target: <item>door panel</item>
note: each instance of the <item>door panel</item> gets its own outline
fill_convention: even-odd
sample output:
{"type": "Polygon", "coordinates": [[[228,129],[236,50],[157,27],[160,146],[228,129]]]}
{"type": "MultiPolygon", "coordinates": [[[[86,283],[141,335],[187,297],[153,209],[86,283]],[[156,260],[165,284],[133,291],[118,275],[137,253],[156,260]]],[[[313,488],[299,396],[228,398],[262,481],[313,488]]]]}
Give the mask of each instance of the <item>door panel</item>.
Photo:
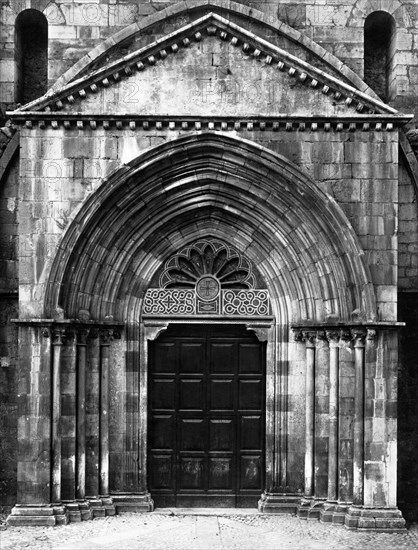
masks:
{"type": "Polygon", "coordinates": [[[261,410],[262,406],[263,396],[260,394],[262,390],[261,385],[261,380],[239,380],[239,410],[261,410]]]}
{"type": "Polygon", "coordinates": [[[178,491],[180,492],[189,489],[202,491],[204,487],[204,457],[186,457],[180,456],[180,475],[178,491]]]}
{"type": "Polygon", "coordinates": [[[151,473],[151,482],[153,486],[157,490],[159,489],[172,491],[174,488],[172,484],[173,482],[172,471],[173,467],[172,460],[172,455],[164,455],[154,454],[152,467],[150,471],[151,473]]]}
{"type": "Polygon", "coordinates": [[[226,380],[212,379],[210,382],[210,410],[215,411],[230,411],[230,412],[234,410],[234,387],[233,380],[226,380]]]}
{"type": "Polygon", "coordinates": [[[187,451],[200,451],[205,452],[207,445],[207,428],[206,423],[203,418],[201,419],[184,419],[179,419],[180,425],[180,435],[178,445],[180,452],[187,451]]]}
{"type": "Polygon", "coordinates": [[[239,343],[239,372],[242,374],[261,374],[263,369],[263,363],[260,359],[260,343],[253,344],[249,344],[239,343]]]}
{"type": "Polygon", "coordinates": [[[265,392],[265,347],[241,326],[191,325],[172,325],[156,341],[149,344],[148,475],[149,488],[157,506],[255,506],[264,488],[265,392]]]}
{"type": "Polygon", "coordinates": [[[233,478],[233,459],[224,457],[225,458],[209,458],[209,487],[213,490],[231,491],[234,485],[233,478]]]}
{"type": "Polygon", "coordinates": [[[176,354],[176,347],[174,342],[168,342],[164,343],[155,343],[155,348],[156,352],[154,356],[155,365],[154,366],[154,372],[159,373],[163,373],[174,372],[176,361],[175,352],[176,354]]]}
{"type": "Polygon", "coordinates": [[[202,370],[202,368],[205,364],[205,349],[204,342],[200,343],[180,342],[180,355],[179,372],[184,373],[200,373],[202,370]]]}
{"type": "Polygon", "coordinates": [[[152,406],[154,410],[175,410],[175,398],[176,392],[175,379],[154,379],[154,391],[152,397],[152,406]]]}
{"type": "Polygon", "coordinates": [[[174,415],[161,415],[156,414],[154,417],[154,428],[150,436],[151,447],[157,450],[167,450],[169,451],[175,447],[175,419],[174,415]]]}
{"type": "Polygon", "coordinates": [[[218,374],[231,374],[231,365],[233,365],[235,361],[235,345],[232,343],[210,342],[210,369],[211,373],[218,374]]]}
{"type": "Polygon", "coordinates": [[[204,382],[203,378],[199,379],[188,379],[180,378],[178,382],[179,386],[179,409],[183,411],[192,410],[201,410],[203,414],[202,406],[204,405],[205,394],[204,393],[204,382]]]}
{"type": "Polygon", "coordinates": [[[241,436],[240,440],[241,444],[240,446],[242,451],[256,451],[254,450],[260,451],[262,447],[262,416],[242,416],[241,421],[241,431],[240,429],[241,436]]]}
{"type": "Polygon", "coordinates": [[[235,444],[234,438],[235,434],[235,429],[233,417],[229,419],[210,419],[210,430],[209,449],[214,452],[218,451],[219,452],[225,451],[234,452],[235,444]]]}

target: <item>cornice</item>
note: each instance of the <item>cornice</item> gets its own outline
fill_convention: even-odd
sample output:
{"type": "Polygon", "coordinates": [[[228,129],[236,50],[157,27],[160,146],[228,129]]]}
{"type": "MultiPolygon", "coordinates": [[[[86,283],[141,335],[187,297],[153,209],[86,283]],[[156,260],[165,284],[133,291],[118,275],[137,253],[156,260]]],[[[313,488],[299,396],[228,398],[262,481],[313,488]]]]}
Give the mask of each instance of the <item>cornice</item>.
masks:
{"type": "Polygon", "coordinates": [[[354,323],[352,322],[334,322],[336,323],[329,322],[317,323],[313,322],[301,323],[292,323],[291,328],[294,332],[303,331],[327,331],[347,329],[353,330],[353,331],[361,329],[376,330],[398,330],[406,326],[407,323],[395,321],[377,321],[375,322],[354,323]]]}
{"type": "Polygon", "coordinates": [[[153,116],[141,115],[116,115],[109,113],[93,113],[43,112],[36,111],[26,112],[15,112],[13,114],[15,124],[19,124],[27,129],[57,129],[76,130],[91,129],[143,131],[151,130],[164,132],[168,130],[197,131],[269,131],[338,131],[390,131],[405,124],[411,119],[413,115],[395,114],[342,115],[336,116],[311,115],[307,116],[285,114],[270,116],[245,116],[241,117],[227,116],[207,116],[157,115],[153,116]]]}
{"type": "Polygon", "coordinates": [[[59,112],[66,105],[72,105],[77,100],[85,100],[89,95],[98,93],[99,89],[111,87],[123,79],[129,78],[135,72],[142,72],[159,61],[163,61],[170,55],[175,55],[181,48],[188,48],[194,43],[213,37],[228,43],[233,47],[239,48],[248,56],[270,66],[280,72],[288,74],[289,79],[297,79],[309,88],[318,89],[331,100],[346,104],[347,109],[360,113],[371,114],[375,113],[397,115],[397,111],[389,106],[299,58],[217,14],[210,13],[187,25],[122,58],[103,67],[59,89],[52,88],[45,96],[15,111],[8,113],[14,121],[24,113],[40,112],[46,115],[50,112],[59,112]]]}

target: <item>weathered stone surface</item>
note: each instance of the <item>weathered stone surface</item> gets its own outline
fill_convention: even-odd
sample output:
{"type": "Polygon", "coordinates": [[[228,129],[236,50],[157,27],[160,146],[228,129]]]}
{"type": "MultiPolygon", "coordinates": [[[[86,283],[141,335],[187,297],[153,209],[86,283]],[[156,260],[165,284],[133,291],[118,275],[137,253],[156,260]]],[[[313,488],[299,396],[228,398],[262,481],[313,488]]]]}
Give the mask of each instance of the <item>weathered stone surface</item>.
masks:
{"type": "MultiPolygon", "coordinates": [[[[77,85],[49,96],[38,114],[20,118],[19,177],[16,156],[0,175],[0,298],[6,305],[0,333],[0,389],[4,397],[2,462],[8,503],[38,504],[42,511],[51,501],[66,501],[68,510],[58,506],[50,517],[30,512],[12,513],[10,521],[63,523],[130,510],[152,510],[150,495],[111,502],[108,492],[146,493],[147,400],[147,346],[141,326],[141,301],[153,277],[169,255],[198,238],[214,236],[235,244],[258,268],[271,292],[277,334],[267,342],[266,493],[259,503],[261,511],[294,510],[305,496],[299,515],[360,529],[403,529],[403,520],[396,506],[398,340],[391,328],[399,318],[410,323],[401,342],[412,347],[417,323],[413,312],[418,281],[418,220],[414,183],[414,152],[407,148],[390,108],[375,99],[384,90],[394,107],[416,110],[417,75],[417,7],[411,3],[378,6],[395,20],[397,50],[389,48],[387,79],[382,80],[378,66],[367,67],[364,84],[364,23],[371,10],[369,2],[321,2],[210,3],[108,1],[40,4],[48,23],[48,77],[51,83],[73,65],[65,83],[84,77],[77,85]],[[126,333],[121,340],[109,340],[110,353],[107,357],[96,326],[81,343],[68,331],[59,343],[51,337],[49,322],[20,326],[19,363],[16,359],[16,331],[9,322],[12,316],[38,321],[47,317],[63,323],[78,317],[82,323],[120,321],[126,333]],[[345,323],[348,333],[338,335],[338,400],[330,399],[330,342],[319,328],[329,322],[328,331],[345,323]],[[293,343],[288,334],[292,323],[316,324],[314,344],[307,355],[306,334],[293,343]],[[363,356],[354,345],[351,322],[368,329],[363,356]],[[189,31],[179,30],[211,11],[226,19],[216,27],[213,19],[189,31]],[[80,358],[85,364],[85,396],[80,400],[80,358]],[[74,502],[80,493],[95,498],[86,506],[74,502]],[[134,52],[157,40],[161,41],[137,59],[134,52]],[[313,378],[306,378],[308,356],[312,366],[313,378]],[[346,509],[352,501],[369,508],[346,509]],[[331,497],[330,474],[338,492],[331,497]],[[364,392],[357,376],[364,370],[364,392]],[[16,449],[19,465],[15,475],[16,449]]],[[[401,403],[401,486],[405,501],[415,502],[413,444],[416,439],[414,355],[402,352],[401,403]]],[[[20,6],[9,3],[2,7],[2,45],[0,53],[0,104],[10,108],[20,97],[21,52],[14,28],[20,6]]],[[[34,51],[24,78],[40,94],[46,85],[46,58],[34,51]]]]}

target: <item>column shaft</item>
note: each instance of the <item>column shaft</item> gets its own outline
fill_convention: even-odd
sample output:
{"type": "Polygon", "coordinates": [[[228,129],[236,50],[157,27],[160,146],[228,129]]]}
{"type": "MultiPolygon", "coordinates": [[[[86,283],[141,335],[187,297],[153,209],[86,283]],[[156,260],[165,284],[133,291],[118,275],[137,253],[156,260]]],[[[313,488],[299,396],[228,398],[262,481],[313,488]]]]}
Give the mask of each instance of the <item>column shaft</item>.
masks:
{"type": "Polygon", "coordinates": [[[108,408],[109,366],[110,331],[105,331],[101,334],[100,367],[100,411],[99,415],[100,423],[99,431],[100,459],[99,466],[100,478],[99,487],[101,496],[108,495],[109,491],[109,431],[108,408]]]}
{"type": "Polygon", "coordinates": [[[363,504],[363,495],[364,451],[364,376],[365,354],[365,331],[355,331],[354,336],[355,362],[355,384],[354,417],[354,425],[353,429],[354,435],[353,464],[353,500],[354,504],[363,504]]]}
{"type": "Polygon", "coordinates": [[[328,501],[336,501],[338,497],[338,427],[339,405],[339,346],[338,348],[339,337],[339,333],[329,333],[328,338],[330,341],[330,357],[329,380],[330,385],[329,404],[329,437],[328,460],[328,501]]]}
{"type": "Polygon", "coordinates": [[[314,389],[315,361],[315,338],[309,335],[306,341],[306,407],[305,456],[305,496],[313,496],[314,486],[314,427],[314,417],[315,393],[314,389]]]}
{"type": "Polygon", "coordinates": [[[63,332],[57,329],[53,334],[52,387],[52,472],[51,499],[53,503],[59,503],[61,500],[61,436],[60,429],[61,407],[61,362],[62,340],[63,332]]]}
{"type": "Polygon", "coordinates": [[[76,434],[76,458],[77,462],[76,471],[76,497],[79,499],[84,499],[86,495],[86,414],[85,405],[86,407],[86,340],[88,331],[80,330],[77,336],[77,411],[76,434]]]}

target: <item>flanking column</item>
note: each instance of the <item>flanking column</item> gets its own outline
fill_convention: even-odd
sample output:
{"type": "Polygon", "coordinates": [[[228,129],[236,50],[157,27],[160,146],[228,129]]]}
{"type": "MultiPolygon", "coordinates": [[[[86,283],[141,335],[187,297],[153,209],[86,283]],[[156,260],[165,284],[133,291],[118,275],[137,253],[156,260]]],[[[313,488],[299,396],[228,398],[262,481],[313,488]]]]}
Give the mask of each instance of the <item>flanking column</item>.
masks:
{"type": "Polygon", "coordinates": [[[59,430],[60,361],[61,335],[54,334],[54,345],[51,332],[52,320],[17,321],[19,328],[19,359],[17,375],[18,407],[19,422],[18,427],[18,482],[17,503],[7,520],[9,525],[25,526],[30,525],[51,526],[69,521],[65,507],[60,504],[60,481],[57,475],[59,470],[57,460],[60,455],[59,430]],[[52,479],[56,480],[54,490],[51,485],[52,479]]]}
{"type": "Polygon", "coordinates": [[[398,366],[397,355],[398,334],[393,327],[383,326],[370,327],[363,345],[363,336],[355,332],[356,367],[357,374],[356,389],[360,394],[361,377],[363,381],[363,409],[360,402],[356,407],[355,414],[354,459],[357,466],[357,480],[362,482],[354,487],[354,504],[349,508],[345,517],[345,526],[350,529],[400,531],[405,530],[405,521],[396,505],[397,469],[397,373],[398,366]],[[360,445],[363,438],[364,446],[360,445]]]}
{"type": "Polygon", "coordinates": [[[94,516],[114,515],[116,512],[112,499],[109,495],[109,378],[110,346],[114,334],[112,328],[107,328],[101,327],[99,331],[99,349],[95,350],[94,357],[99,363],[98,381],[99,383],[98,395],[99,399],[98,416],[99,423],[98,430],[98,448],[99,452],[98,471],[98,487],[99,495],[95,498],[89,498],[89,502],[94,516]]]}
{"type": "Polygon", "coordinates": [[[327,336],[329,341],[330,353],[329,378],[329,436],[328,459],[328,501],[337,501],[338,495],[338,429],[339,407],[339,332],[335,331],[328,331],[327,336]]]}
{"type": "Polygon", "coordinates": [[[86,379],[87,357],[87,339],[89,331],[86,329],[77,330],[76,340],[77,346],[77,395],[76,430],[76,498],[80,500],[84,500],[86,496],[86,379]]]}
{"type": "Polygon", "coordinates": [[[365,343],[367,331],[364,329],[352,330],[354,346],[355,360],[355,385],[354,414],[353,469],[353,504],[363,504],[363,499],[364,451],[364,379],[365,357],[365,343]]]}
{"type": "Polygon", "coordinates": [[[329,358],[329,431],[328,454],[328,483],[327,500],[324,504],[320,514],[320,518],[322,522],[332,522],[334,513],[337,509],[338,493],[338,469],[339,455],[338,451],[339,447],[339,432],[338,428],[339,424],[339,359],[340,331],[334,330],[329,330],[326,334],[330,349],[329,358]]]}
{"type": "MultiPolygon", "coordinates": [[[[289,347],[295,346],[299,340],[299,334],[296,342],[289,342],[290,330],[287,326],[270,326],[263,338],[262,332],[256,333],[259,340],[267,342],[266,355],[266,369],[267,373],[266,382],[266,460],[267,464],[266,471],[265,489],[258,503],[258,511],[265,513],[295,513],[300,502],[300,498],[295,492],[294,488],[288,486],[288,422],[289,400],[288,390],[289,366],[288,362],[289,354],[289,347]]],[[[248,330],[254,330],[254,324],[246,324],[248,330]]]]}
{"type": "Polygon", "coordinates": [[[305,361],[305,445],[304,468],[304,497],[301,501],[297,511],[299,517],[307,518],[314,505],[313,496],[314,498],[314,479],[315,457],[314,451],[315,433],[315,369],[316,341],[317,331],[307,331],[302,333],[302,339],[305,343],[305,352],[306,356],[305,361]]]}
{"type": "Polygon", "coordinates": [[[305,460],[304,464],[305,494],[306,499],[312,497],[314,493],[314,435],[315,425],[314,421],[315,401],[315,345],[316,333],[306,333],[306,377],[305,400],[305,460]]]}
{"type": "Polygon", "coordinates": [[[51,496],[52,503],[61,503],[61,432],[60,428],[61,412],[61,356],[64,333],[63,329],[53,329],[52,334],[53,339],[52,346],[52,355],[53,359],[52,364],[52,473],[51,496]]]}
{"type": "MultiPolygon", "coordinates": [[[[305,342],[305,373],[306,379],[305,410],[306,420],[305,437],[306,445],[304,465],[305,483],[305,497],[301,499],[298,511],[300,517],[317,517],[313,507],[320,508],[320,521],[346,524],[349,529],[404,530],[405,522],[396,506],[396,457],[397,353],[397,324],[382,323],[335,326],[319,326],[315,331],[318,340],[325,329],[329,344],[329,380],[328,451],[328,483],[327,500],[322,504],[311,485],[312,375],[316,368],[311,334],[315,332],[314,327],[299,327],[298,340],[305,342]]],[[[322,460],[317,451],[315,461],[322,460]]],[[[318,467],[319,461],[313,465],[318,467]]]]}
{"type": "Polygon", "coordinates": [[[19,414],[18,501],[7,521],[11,525],[34,525],[49,526],[90,518],[94,515],[109,515],[115,513],[115,507],[109,494],[109,383],[110,341],[113,336],[118,337],[121,326],[74,320],[15,320],[19,326],[20,358],[18,369],[19,414]],[[87,467],[86,452],[88,445],[86,423],[87,372],[89,368],[88,354],[91,365],[96,361],[97,375],[94,386],[97,392],[97,421],[94,425],[98,424],[97,451],[100,456],[99,467],[95,469],[96,490],[87,497],[87,467]],[[67,484],[63,487],[63,460],[68,462],[69,449],[64,454],[62,424],[64,412],[70,420],[67,427],[67,439],[75,438],[75,470],[72,476],[64,480],[67,484]],[[87,354],[87,348],[91,340],[86,339],[89,330],[98,333],[99,328],[102,332],[101,344],[87,354]],[[65,337],[66,333],[77,334],[77,352],[69,350],[70,343],[65,337]],[[66,408],[61,410],[62,402],[66,408]],[[74,420],[76,424],[72,433],[74,420]]]}
{"type": "Polygon", "coordinates": [[[99,413],[99,488],[100,496],[108,496],[109,492],[109,401],[109,351],[112,334],[110,330],[103,330],[100,334],[100,390],[99,413]]]}

